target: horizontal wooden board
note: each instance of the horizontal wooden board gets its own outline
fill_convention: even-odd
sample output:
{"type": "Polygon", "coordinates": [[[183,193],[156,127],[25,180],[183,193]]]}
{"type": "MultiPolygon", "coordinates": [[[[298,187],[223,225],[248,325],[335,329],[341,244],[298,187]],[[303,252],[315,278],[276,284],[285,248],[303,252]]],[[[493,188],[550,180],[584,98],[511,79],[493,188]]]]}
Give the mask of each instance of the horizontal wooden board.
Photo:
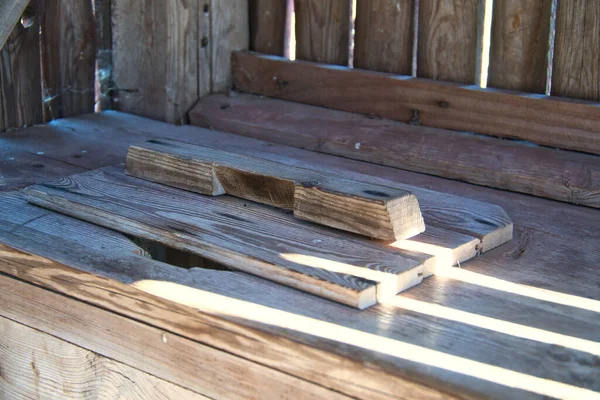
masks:
{"type": "MultiPolygon", "coordinates": [[[[524,143],[425,127],[417,127],[394,121],[368,118],[362,115],[273,99],[260,98],[256,96],[240,94],[235,96],[211,96],[198,103],[190,113],[192,123],[269,141],[321,152],[474,183],[592,207],[600,208],[600,157],[596,156],[529,145],[524,143]]],[[[414,191],[422,206],[424,200],[414,191]]]]}
{"type": "Polygon", "coordinates": [[[382,240],[398,240],[410,238],[424,231],[425,227],[416,197],[408,191],[355,181],[340,176],[308,170],[245,155],[168,139],[153,139],[142,145],[129,147],[126,164],[126,172],[132,176],[210,196],[226,194],[272,206],[292,210],[297,218],[382,240]]]}
{"type": "Polygon", "coordinates": [[[600,154],[600,105],[595,103],[492,89],[485,89],[472,85],[462,85],[423,79],[299,61],[293,62],[277,56],[264,56],[246,52],[235,52],[232,67],[235,87],[241,91],[304,103],[422,125],[505,137],[518,138],[544,145],[600,154]]]}
{"type": "Polygon", "coordinates": [[[0,316],[0,367],[3,379],[0,379],[0,397],[7,399],[32,398],[54,400],[59,392],[62,399],[69,400],[80,399],[82,394],[87,398],[110,399],[136,399],[149,398],[161,400],[175,399],[188,400],[208,400],[209,398],[128,366],[56,338],[48,334],[28,327],[0,316]]]}
{"type": "Polygon", "coordinates": [[[113,229],[194,253],[250,273],[361,309],[377,303],[377,298],[388,297],[417,284],[423,279],[424,271],[434,268],[424,264],[435,262],[430,255],[410,253],[371,244],[367,239],[355,237],[294,219],[291,215],[272,208],[226,196],[213,197],[203,196],[126,176],[122,170],[113,167],[72,176],[56,182],[34,186],[24,189],[30,202],[113,229]]]}

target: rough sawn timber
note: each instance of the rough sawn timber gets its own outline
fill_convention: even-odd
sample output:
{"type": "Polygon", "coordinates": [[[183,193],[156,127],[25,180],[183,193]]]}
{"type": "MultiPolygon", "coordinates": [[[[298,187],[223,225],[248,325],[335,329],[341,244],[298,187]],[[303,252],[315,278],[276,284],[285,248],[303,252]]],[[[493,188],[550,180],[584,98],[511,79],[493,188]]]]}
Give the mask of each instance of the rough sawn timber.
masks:
{"type": "Polygon", "coordinates": [[[297,218],[382,240],[398,240],[410,238],[426,230],[416,197],[408,191],[350,180],[340,176],[317,172],[240,154],[168,139],[152,139],[143,145],[129,147],[126,164],[126,172],[132,176],[211,196],[226,194],[272,206],[292,210],[297,218]]]}
{"type": "Polygon", "coordinates": [[[209,197],[126,176],[119,168],[106,168],[69,177],[50,183],[28,187],[25,191],[30,202],[47,208],[135,236],[160,242],[174,248],[191,252],[241,270],[360,309],[365,308],[421,282],[425,274],[435,269],[433,256],[374,244],[367,239],[301,221],[282,211],[228,196],[209,197]]]}
{"type": "Polygon", "coordinates": [[[290,61],[281,57],[261,55],[245,52],[234,52],[232,62],[234,87],[240,91],[357,113],[433,127],[522,139],[544,145],[600,154],[600,107],[597,103],[494,89],[484,89],[474,85],[464,85],[341,67],[300,61],[290,61]]]}

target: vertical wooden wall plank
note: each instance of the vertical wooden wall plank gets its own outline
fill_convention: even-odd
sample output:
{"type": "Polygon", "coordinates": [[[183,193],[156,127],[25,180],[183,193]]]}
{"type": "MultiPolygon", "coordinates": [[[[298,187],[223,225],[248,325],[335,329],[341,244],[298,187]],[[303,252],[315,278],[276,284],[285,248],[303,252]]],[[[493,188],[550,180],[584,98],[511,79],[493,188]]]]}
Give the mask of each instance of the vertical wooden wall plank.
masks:
{"type": "MultiPolygon", "coordinates": [[[[37,15],[30,18],[32,25],[26,28],[19,22],[12,32],[0,52],[0,131],[12,128],[17,128],[43,122],[42,98],[40,66],[39,27],[37,15]]],[[[32,10],[37,10],[37,1],[31,1],[32,10]]]]}
{"type": "Polygon", "coordinates": [[[409,75],[412,69],[414,27],[413,20],[415,0],[357,0],[355,38],[354,67],[365,69],[409,75]]]}
{"type": "Polygon", "coordinates": [[[112,3],[113,33],[113,78],[116,89],[115,107],[123,111],[173,123],[185,123],[187,118],[186,113],[197,100],[199,96],[199,48],[209,44],[200,38],[199,24],[202,20],[199,14],[204,4],[198,1],[178,0],[155,1],[151,0],[119,0],[112,3]]]}
{"type": "Polygon", "coordinates": [[[268,54],[284,56],[284,39],[286,18],[287,0],[249,0],[249,6],[250,28],[250,50],[268,54]]]}
{"type": "Polygon", "coordinates": [[[420,0],[419,21],[419,32],[417,62],[417,76],[460,83],[473,84],[477,81],[478,50],[479,0],[420,0]]]}
{"type": "Polygon", "coordinates": [[[94,0],[96,22],[98,41],[98,49],[96,65],[96,91],[98,96],[96,107],[96,111],[108,110],[112,108],[112,91],[113,87],[112,76],[112,38],[111,15],[111,0],[94,0]]]}
{"type": "Polygon", "coordinates": [[[44,85],[46,119],[62,118],[87,113],[94,111],[95,97],[95,75],[97,44],[96,25],[91,0],[44,0],[45,6],[42,15],[42,74],[44,85]]]}
{"type": "Polygon", "coordinates": [[[201,98],[210,94],[211,90],[212,64],[211,58],[212,56],[212,48],[211,44],[212,40],[211,25],[211,17],[212,13],[211,6],[211,0],[202,0],[200,3],[200,9],[198,12],[198,40],[199,46],[198,53],[198,62],[196,66],[198,73],[198,98],[201,98]]]}
{"type": "Polygon", "coordinates": [[[347,66],[349,61],[350,27],[350,0],[295,0],[296,30],[296,59],[323,63],[347,66]]]}
{"type": "Polygon", "coordinates": [[[549,33],[552,0],[494,0],[494,9],[490,55],[489,86],[497,88],[517,90],[536,93],[545,93],[548,58],[549,33]]]}
{"type": "Polygon", "coordinates": [[[211,93],[222,92],[230,89],[232,85],[231,74],[231,55],[232,51],[241,50],[247,50],[249,46],[249,28],[248,5],[248,1],[230,0],[212,0],[211,30],[212,40],[211,39],[212,51],[212,78],[211,93]]]}
{"type": "Polygon", "coordinates": [[[595,101],[600,101],[600,0],[560,0],[558,4],[556,24],[556,37],[554,57],[554,65],[552,83],[552,94],[557,95],[595,101]]]}

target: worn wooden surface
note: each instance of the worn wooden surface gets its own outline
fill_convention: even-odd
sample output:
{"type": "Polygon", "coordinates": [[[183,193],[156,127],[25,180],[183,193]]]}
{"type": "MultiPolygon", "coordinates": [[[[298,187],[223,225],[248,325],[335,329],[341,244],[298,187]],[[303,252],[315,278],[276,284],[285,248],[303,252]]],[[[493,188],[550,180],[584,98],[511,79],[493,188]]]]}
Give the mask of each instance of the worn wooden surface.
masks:
{"type": "Polygon", "coordinates": [[[113,108],[112,98],[114,93],[112,54],[112,23],[111,0],[94,0],[94,13],[96,20],[96,27],[98,44],[96,62],[96,79],[97,101],[95,105],[95,111],[99,111],[108,110],[113,108]]]}
{"type": "Polygon", "coordinates": [[[393,295],[417,284],[423,279],[424,271],[434,268],[426,265],[434,262],[432,255],[404,251],[371,244],[368,239],[343,234],[314,224],[304,223],[281,211],[227,196],[213,197],[203,196],[126,176],[122,170],[110,168],[71,176],[62,180],[26,188],[28,199],[35,204],[132,235],[159,242],[178,249],[189,251],[244,271],[361,309],[375,304],[378,298],[393,295]],[[84,193],[94,193],[95,200],[84,193]]]}
{"type": "Polygon", "coordinates": [[[479,0],[456,0],[452,1],[440,0],[420,0],[419,7],[418,45],[417,60],[417,76],[438,80],[469,84],[475,84],[478,79],[477,75],[478,51],[479,0]]]}
{"type": "Polygon", "coordinates": [[[289,166],[241,154],[168,139],[153,139],[141,146],[131,146],[128,152],[125,171],[132,176],[211,196],[225,194],[293,211],[295,217],[328,226],[378,239],[391,240],[406,239],[424,231],[425,227],[416,197],[408,191],[346,179],[343,175],[337,176],[289,166]]]}
{"type": "Polygon", "coordinates": [[[346,0],[295,0],[296,54],[296,59],[347,66],[349,61],[350,39],[350,2],[346,0]]]}
{"type": "Polygon", "coordinates": [[[544,94],[546,90],[546,81],[548,65],[548,56],[552,0],[495,0],[492,27],[488,83],[489,87],[544,94]]]}
{"type": "Polygon", "coordinates": [[[251,0],[249,3],[250,44],[249,46],[250,50],[262,53],[284,56],[284,46],[285,28],[287,8],[287,0],[251,0]]]}
{"type": "Polygon", "coordinates": [[[552,93],[556,95],[595,101],[600,101],[600,23],[600,2],[593,0],[576,1],[570,0],[563,0],[558,3],[556,22],[556,38],[554,56],[554,68],[552,77],[552,93]]]}
{"type": "Polygon", "coordinates": [[[262,56],[250,53],[238,52],[233,55],[234,80],[237,88],[242,91],[309,104],[434,127],[523,139],[540,144],[600,154],[600,108],[597,104],[490,89],[483,90],[477,87],[454,84],[339,67],[335,68],[313,63],[293,62],[274,56],[262,56]]]}
{"type": "Polygon", "coordinates": [[[0,50],[2,49],[15,27],[20,21],[22,14],[29,2],[29,0],[2,0],[0,3],[0,50]]]}
{"type": "MultiPolygon", "coordinates": [[[[102,247],[118,238],[118,234],[95,227],[88,251],[69,242],[85,223],[16,202],[9,212],[3,199],[1,210],[14,220],[20,214],[29,215],[11,225],[2,224],[2,243],[12,243],[65,260],[83,270],[77,271],[39,257],[28,257],[2,246],[2,272],[158,327],[171,346],[172,338],[186,337],[320,384],[355,397],[441,398],[446,390],[464,399],[484,395],[491,398],[592,397],[598,393],[582,392],[580,387],[599,391],[597,362],[599,329],[596,314],[600,309],[596,258],[591,244],[599,239],[592,214],[597,211],[401,171],[397,173],[463,193],[503,202],[518,217],[519,235],[516,242],[435,277],[388,303],[361,312],[241,273],[195,269],[188,271],[134,256],[128,257],[119,249],[114,262],[102,247]],[[578,253],[578,267],[564,270],[569,251],[578,253]],[[64,234],[49,228],[48,217],[67,228],[64,234]],[[589,236],[589,240],[568,240],[582,232],[589,236]],[[44,245],[52,234],[55,246],[44,245]],[[405,380],[408,375],[424,386],[405,380]],[[188,306],[204,311],[197,314],[188,306]],[[238,323],[221,320],[224,316],[238,323]],[[85,261],[80,254],[89,254],[85,261]],[[561,213],[569,218],[557,218],[561,213]]],[[[105,340],[108,332],[84,316],[76,315],[83,320],[80,330],[72,332],[63,326],[42,329],[63,339],[95,343],[105,340]]],[[[17,311],[18,318],[37,317],[55,302],[46,297],[33,312],[17,311]]],[[[73,301],[66,298],[64,305],[49,314],[73,312],[73,301]]],[[[15,310],[13,297],[1,309],[3,314],[15,310]]],[[[154,352],[159,351],[153,335],[144,342],[154,352]]],[[[8,295],[21,284],[2,285],[8,295]]],[[[90,315],[111,325],[112,319],[90,315]]],[[[22,294],[37,294],[39,290],[33,287],[22,294]]],[[[156,363],[147,364],[148,369],[162,367],[156,363]]],[[[383,171],[389,168],[372,165],[372,169],[383,171]]],[[[119,342],[130,340],[130,331],[119,342]]]]}
{"type": "Polygon", "coordinates": [[[49,120],[93,112],[95,103],[95,79],[96,57],[98,45],[96,22],[91,1],[56,0],[44,0],[42,9],[41,34],[42,56],[42,75],[44,83],[44,94],[45,120],[49,120]]]}
{"type": "Polygon", "coordinates": [[[415,0],[357,0],[356,27],[354,55],[354,67],[359,68],[408,75],[412,74],[414,30],[414,11],[415,0]]]}
{"type": "Polygon", "coordinates": [[[3,379],[0,380],[0,397],[7,399],[14,398],[56,399],[59,394],[61,399],[100,398],[138,399],[147,398],[166,400],[171,399],[209,399],[201,395],[123,364],[101,356],[39,331],[0,316],[0,364],[3,379]]]}
{"type": "Polygon", "coordinates": [[[200,2],[191,2],[180,0],[155,2],[150,1],[120,1],[112,3],[113,73],[117,109],[155,119],[176,123],[185,123],[185,114],[203,92],[199,93],[200,88],[207,87],[200,80],[205,76],[201,72],[203,68],[210,68],[210,64],[199,66],[198,61],[205,43],[198,38],[198,32],[204,28],[198,25],[205,21],[200,15],[200,2]]]}
{"type": "MultiPolygon", "coordinates": [[[[16,15],[21,16],[21,9],[27,5],[28,1],[24,2],[8,0],[1,0],[0,5],[0,17],[3,21],[0,25],[0,36],[5,35],[5,28],[10,27],[6,41],[2,40],[0,44],[0,132],[7,129],[24,127],[43,122],[42,99],[42,91],[40,71],[39,22],[37,13],[31,20],[34,24],[26,28],[20,22],[12,29],[13,24],[8,23],[4,18],[12,18],[16,15]]],[[[32,7],[37,5],[37,1],[31,1],[32,7]]]]}
{"type": "Polygon", "coordinates": [[[389,120],[371,119],[361,115],[273,99],[267,99],[249,95],[239,94],[235,96],[211,96],[199,102],[189,114],[192,123],[259,139],[321,152],[469,182],[504,189],[600,208],[600,157],[572,152],[533,146],[517,142],[432,128],[413,126],[389,120]]]}

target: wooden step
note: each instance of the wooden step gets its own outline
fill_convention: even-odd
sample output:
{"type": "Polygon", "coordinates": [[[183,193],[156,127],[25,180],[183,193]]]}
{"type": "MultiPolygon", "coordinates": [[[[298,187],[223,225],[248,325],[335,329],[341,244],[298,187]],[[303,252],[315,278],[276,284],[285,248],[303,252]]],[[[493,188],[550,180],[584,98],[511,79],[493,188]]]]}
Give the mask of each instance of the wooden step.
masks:
{"type": "Polygon", "coordinates": [[[153,139],[141,146],[131,146],[127,154],[126,172],[130,175],[194,192],[212,196],[226,194],[293,211],[295,217],[371,237],[386,240],[398,240],[410,238],[424,231],[425,227],[416,197],[406,190],[375,185],[325,173],[318,172],[239,154],[200,146],[169,139],[153,139]]]}

